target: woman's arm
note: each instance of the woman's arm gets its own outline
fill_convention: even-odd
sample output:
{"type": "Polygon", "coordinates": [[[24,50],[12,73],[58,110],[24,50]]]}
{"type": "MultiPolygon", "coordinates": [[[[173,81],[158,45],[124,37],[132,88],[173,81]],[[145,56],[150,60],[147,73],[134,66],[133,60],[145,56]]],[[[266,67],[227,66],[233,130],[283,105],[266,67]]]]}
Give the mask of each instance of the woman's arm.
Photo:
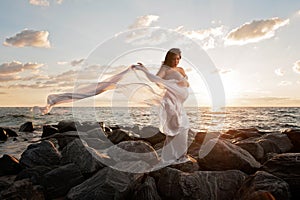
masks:
{"type": "Polygon", "coordinates": [[[158,76],[163,79],[165,77],[166,73],[166,68],[163,66],[162,65],[156,75],[157,76],[158,76]]]}

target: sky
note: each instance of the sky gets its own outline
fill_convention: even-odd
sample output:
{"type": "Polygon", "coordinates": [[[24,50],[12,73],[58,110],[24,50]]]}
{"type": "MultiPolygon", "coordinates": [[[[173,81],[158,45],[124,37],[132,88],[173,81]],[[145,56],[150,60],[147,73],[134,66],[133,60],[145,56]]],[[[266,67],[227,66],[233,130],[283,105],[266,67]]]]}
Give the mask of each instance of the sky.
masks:
{"type": "MultiPolygon", "coordinates": [[[[185,69],[190,81],[190,96],[197,100],[197,106],[210,106],[216,98],[224,99],[225,106],[300,106],[300,34],[300,1],[296,0],[184,0],[126,0],[122,1],[110,0],[2,0],[0,4],[0,106],[20,107],[46,105],[47,94],[69,91],[73,91],[87,63],[96,62],[101,67],[96,69],[89,65],[89,76],[84,78],[85,82],[109,76],[137,62],[141,62],[154,73],[159,69],[160,63],[169,47],[177,47],[182,49],[182,59],[180,65],[185,69]],[[111,69],[107,71],[108,60],[111,69]],[[193,44],[197,50],[192,49],[193,44]]],[[[108,106],[110,99],[109,95],[100,95],[97,100],[98,106],[108,106]]]]}

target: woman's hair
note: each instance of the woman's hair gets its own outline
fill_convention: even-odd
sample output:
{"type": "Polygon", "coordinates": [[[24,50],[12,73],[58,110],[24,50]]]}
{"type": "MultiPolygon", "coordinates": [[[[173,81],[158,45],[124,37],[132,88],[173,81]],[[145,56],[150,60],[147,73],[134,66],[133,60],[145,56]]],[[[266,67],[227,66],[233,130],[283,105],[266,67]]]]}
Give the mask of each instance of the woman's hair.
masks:
{"type": "Polygon", "coordinates": [[[165,59],[162,64],[164,65],[171,66],[171,62],[173,58],[175,55],[179,55],[181,59],[181,50],[178,48],[173,48],[171,49],[167,52],[167,53],[165,57],[165,59]]]}

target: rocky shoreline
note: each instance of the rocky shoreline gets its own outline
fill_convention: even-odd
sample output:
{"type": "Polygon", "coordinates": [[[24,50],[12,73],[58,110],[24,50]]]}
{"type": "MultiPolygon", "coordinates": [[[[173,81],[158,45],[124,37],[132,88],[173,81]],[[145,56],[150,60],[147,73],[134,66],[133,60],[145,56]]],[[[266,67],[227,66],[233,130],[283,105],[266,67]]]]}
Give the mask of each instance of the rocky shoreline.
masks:
{"type": "MultiPolygon", "coordinates": [[[[141,173],[133,173],[116,170],[116,166],[138,169],[160,161],[157,152],[162,147],[165,137],[156,127],[131,128],[119,127],[107,127],[102,123],[62,121],[55,125],[44,125],[40,140],[28,146],[19,160],[9,155],[3,155],[0,159],[0,199],[140,199],[228,199],[244,200],[257,199],[274,199],[279,200],[300,199],[300,130],[286,130],[282,132],[261,132],[254,128],[231,130],[224,133],[212,133],[200,132],[193,134],[188,151],[189,161],[178,164],[172,164],[157,170],[141,173]],[[133,153],[148,153],[144,160],[134,156],[127,157],[120,151],[114,150],[115,146],[133,153]],[[100,160],[91,154],[95,150],[108,148],[106,155],[100,155],[100,160]],[[111,146],[107,143],[106,138],[115,145],[111,146]],[[208,149],[212,147],[209,152],[203,152],[202,149],[208,149]],[[100,130],[104,135],[99,135],[100,130]]],[[[30,121],[21,125],[18,133],[8,128],[0,128],[0,140],[4,141],[9,137],[17,137],[24,132],[31,132],[35,129],[30,121]]]]}

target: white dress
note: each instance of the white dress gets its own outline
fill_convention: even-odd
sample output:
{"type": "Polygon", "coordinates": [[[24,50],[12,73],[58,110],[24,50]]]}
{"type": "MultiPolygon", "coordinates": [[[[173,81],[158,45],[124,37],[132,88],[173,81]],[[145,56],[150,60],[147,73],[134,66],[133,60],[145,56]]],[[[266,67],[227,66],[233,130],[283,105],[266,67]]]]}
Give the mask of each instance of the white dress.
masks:
{"type": "Polygon", "coordinates": [[[157,74],[166,80],[175,80],[174,84],[170,83],[164,85],[167,89],[163,98],[160,105],[159,118],[160,116],[160,131],[166,135],[166,139],[162,151],[162,155],[161,155],[163,162],[172,162],[176,160],[185,155],[188,147],[188,141],[189,121],[183,106],[183,104],[188,97],[188,87],[178,85],[178,82],[186,81],[187,77],[183,77],[181,73],[171,68],[163,65],[157,74]]]}
{"type": "MultiPolygon", "coordinates": [[[[75,101],[100,94],[108,90],[112,90],[121,86],[117,84],[129,73],[136,70],[143,72],[144,74],[150,81],[155,83],[161,87],[164,91],[160,97],[159,101],[159,107],[160,131],[166,135],[165,145],[162,150],[162,160],[166,162],[171,162],[176,160],[186,153],[188,145],[187,142],[189,127],[189,121],[183,106],[183,104],[188,97],[188,87],[177,84],[183,81],[187,81],[187,77],[183,77],[181,73],[167,66],[162,66],[157,75],[151,73],[144,67],[139,65],[135,65],[129,67],[123,71],[95,84],[88,85],[75,93],[50,94],[47,98],[47,105],[44,107],[34,107],[44,114],[48,113],[54,105],[75,101]]],[[[155,93],[154,89],[152,93],[155,93]]]]}

